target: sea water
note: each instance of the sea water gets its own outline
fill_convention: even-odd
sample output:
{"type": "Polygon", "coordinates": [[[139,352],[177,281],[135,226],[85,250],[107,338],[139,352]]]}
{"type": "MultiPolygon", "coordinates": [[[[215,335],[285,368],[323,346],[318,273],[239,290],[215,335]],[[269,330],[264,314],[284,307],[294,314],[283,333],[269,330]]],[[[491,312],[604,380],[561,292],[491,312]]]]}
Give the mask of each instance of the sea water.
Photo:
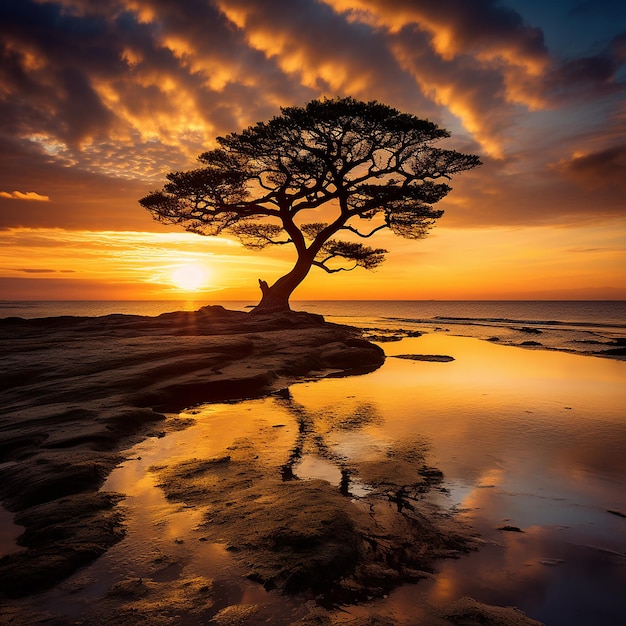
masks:
{"type": "MultiPolygon", "coordinates": [[[[292,300],[292,309],[321,314],[333,321],[342,318],[365,324],[397,321],[412,322],[445,320],[449,323],[468,321],[496,324],[505,322],[532,323],[541,325],[560,324],[626,328],[626,301],[497,301],[407,300],[292,300]]],[[[36,318],[66,315],[77,316],[99,316],[117,313],[154,316],[162,313],[183,310],[195,310],[206,305],[221,305],[232,310],[246,310],[256,303],[249,301],[229,301],[194,299],[181,300],[99,301],[0,301],[0,318],[9,317],[36,318]]]]}
{"type": "MultiPolygon", "coordinates": [[[[439,332],[486,339],[504,344],[591,354],[622,346],[626,338],[626,301],[322,301],[303,301],[293,300],[292,310],[321,314],[327,321],[351,325],[372,331],[384,330],[390,335],[397,331],[439,332]]],[[[207,305],[221,305],[228,309],[242,311],[250,310],[255,303],[243,301],[171,300],[156,301],[0,301],[0,318],[12,317],[33,318],[64,316],[100,316],[119,313],[133,315],[156,316],[162,313],[181,310],[192,311],[207,305]]]]}

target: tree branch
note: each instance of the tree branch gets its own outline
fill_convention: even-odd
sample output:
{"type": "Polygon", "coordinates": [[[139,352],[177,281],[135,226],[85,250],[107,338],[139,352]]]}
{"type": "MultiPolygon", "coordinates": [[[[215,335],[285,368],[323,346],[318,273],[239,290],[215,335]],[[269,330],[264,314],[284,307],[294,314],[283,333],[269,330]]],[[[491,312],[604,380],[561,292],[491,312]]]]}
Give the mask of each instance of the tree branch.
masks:
{"type": "Polygon", "coordinates": [[[329,268],[325,265],[323,261],[313,261],[312,264],[314,266],[319,267],[325,271],[330,274],[335,273],[342,271],[351,271],[357,268],[359,264],[355,264],[353,267],[349,268],[342,267],[338,268],[329,268]]]}
{"type": "Polygon", "coordinates": [[[339,230],[347,230],[354,233],[362,238],[368,238],[372,236],[377,232],[386,228],[388,228],[388,224],[383,224],[373,229],[370,233],[365,234],[361,233],[355,228],[348,225],[344,226],[339,230]]]}

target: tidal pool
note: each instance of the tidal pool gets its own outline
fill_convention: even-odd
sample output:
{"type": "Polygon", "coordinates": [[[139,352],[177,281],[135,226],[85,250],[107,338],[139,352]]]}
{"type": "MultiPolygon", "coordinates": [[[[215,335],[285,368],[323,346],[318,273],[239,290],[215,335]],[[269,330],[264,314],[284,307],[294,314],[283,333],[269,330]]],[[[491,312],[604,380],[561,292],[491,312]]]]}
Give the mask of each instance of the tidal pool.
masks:
{"type": "MultiPolygon", "coordinates": [[[[181,494],[168,500],[160,484],[159,470],[197,460],[228,458],[244,446],[253,460],[278,480],[324,481],[356,503],[381,485],[375,470],[400,449],[407,459],[412,453],[443,474],[443,482],[423,496],[480,533],[480,548],[458,559],[437,561],[435,576],[414,584],[402,583],[384,597],[345,607],[336,616],[340,622],[376,612],[408,624],[422,615],[423,604],[443,605],[464,596],[499,606],[514,606],[550,626],[623,625],[626,619],[623,593],[626,579],[626,362],[557,352],[501,346],[476,339],[434,333],[383,345],[388,357],[384,367],[366,375],[305,381],[291,386],[289,393],[236,403],[212,404],[191,408],[179,417],[194,420],[189,427],[144,441],[128,452],[129,459],[112,473],[102,490],[125,493],[126,538],[94,563],[36,601],[45,609],[78,617],[117,581],[134,577],[169,582],[203,577],[214,582],[212,612],[232,605],[254,606],[258,620],[285,625],[305,614],[301,598],[286,598],[245,578],[246,571],[220,539],[219,532],[206,529],[218,507],[181,494]],[[393,358],[409,354],[452,356],[454,361],[436,362],[393,358]]],[[[221,507],[239,506],[234,492],[230,503],[224,493],[221,507]]]]}
{"type": "MultiPolygon", "coordinates": [[[[441,561],[437,578],[419,584],[419,597],[409,585],[400,588],[385,602],[392,613],[409,617],[413,606],[424,600],[444,603],[464,594],[487,603],[517,607],[536,619],[552,625],[625,624],[626,616],[623,591],[626,587],[626,517],[626,477],[626,362],[599,358],[502,346],[474,339],[433,334],[385,345],[386,355],[414,353],[451,355],[456,361],[448,363],[410,361],[388,358],[384,367],[370,375],[349,381],[344,388],[353,403],[370,403],[383,419],[366,429],[372,440],[418,434],[428,442],[433,465],[443,470],[451,504],[478,529],[486,543],[480,550],[456,561],[441,561]],[[522,531],[497,529],[507,527],[522,531]]],[[[341,403],[343,380],[324,381],[324,394],[316,394],[312,384],[293,388],[294,397],[307,406],[331,406],[341,403]]]]}

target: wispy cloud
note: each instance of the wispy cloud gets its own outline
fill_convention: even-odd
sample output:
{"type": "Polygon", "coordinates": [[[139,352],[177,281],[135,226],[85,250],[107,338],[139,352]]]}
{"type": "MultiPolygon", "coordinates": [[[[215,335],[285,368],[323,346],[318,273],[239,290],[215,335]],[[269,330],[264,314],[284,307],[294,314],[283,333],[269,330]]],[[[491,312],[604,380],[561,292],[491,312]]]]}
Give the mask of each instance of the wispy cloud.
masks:
{"type": "Polygon", "coordinates": [[[50,201],[49,196],[39,194],[35,192],[26,192],[14,191],[12,192],[0,191],[0,197],[11,199],[19,200],[36,201],[41,201],[45,202],[50,201]]]}
{"type": "Polygon", "coordinates": [[[32,280],[36,277],[46,278],[52,281],[61,281],[63,275],[73,274],[65,280],[81,280],[100,281],[103,285],[115,283],[136,284],[140,290],[147,285],[162,295],[172,284],[172,271],[183,265],[199,265],[208,269],[212,276],[211,289],[218,290],[247,286],[255,288],[259,274],[281,274],[290,267],[284,260],[268,257],[249,257],[240,244],[225,238],[205,237],[189,233],[160,233],[125,231],[71,231],[60,229],[7,229],[0,241],[0,278],[32,280]],[[237,270],[233,276],[232,268],[237,270]]]}

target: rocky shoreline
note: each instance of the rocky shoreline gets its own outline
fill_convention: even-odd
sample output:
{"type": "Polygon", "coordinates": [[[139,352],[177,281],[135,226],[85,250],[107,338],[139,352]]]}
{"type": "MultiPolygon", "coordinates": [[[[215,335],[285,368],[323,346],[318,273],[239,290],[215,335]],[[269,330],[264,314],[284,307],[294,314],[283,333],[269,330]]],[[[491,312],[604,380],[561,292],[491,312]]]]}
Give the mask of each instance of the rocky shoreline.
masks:
{"type": "Polygon", "coordinates": [[[6,366],[1,377],[0,458],[0,501],[26,529],[18,543],[26,549],[0,558],[0,594],[19,598],[46,589],[98,556],[123,537],[123,524],[114,507],[119,495],[97,493],[108,474],[123,458],[121,451],[141,438],[185,426],[174,419],[166,420],[163,412],[174,412],[201,402],[240,399],[262,395],[313,372],[376,368],[384,361],[383,351],[360,338],[354,329],[324,323],[322,317],[299,313],[265,316],[229,311],[219,307],[206,307],[198,311],[164,314],[154,318],[122,315],[88,318],[63,317],[27,320],[11,318],[0,321],[0,344],[6,366]]]}
{"type": "MultiPolygon", "coordinates": [[[[288,384],[304,378],[369,372],[381,366],[386,357],[379,347],[362,339],[358,329],[326,323],[320,316],[302,313],[261,316],[212,306],[193,312],[166,313],[155,318],[123,315],[0,320],[0,347],[8,365],[2,375],[0,430],[0,500],[25,530],[17,541],[23,549],[0,558],[0,614],[9,624],[138,624],[195,623],[240,624],[266,623],[268,618],[254,606],[232,605],[220,611],[216,593],[220,582],[202,578],[169,580],[131,579],[114,584],[104,596],[86,607],[82,621],[36,611],[29,601],[96,559],[125,537],[125,520],[118,504],[125,496],[98,490],[135,442],[187,428],[194,420],[177,416],[180,410],[205,402],[238,400],[274,394],[296,418],[299,433],[291,457],[295,460],[312,431],[314,418],[292,404],[288,384]]],[[[427,498],[441,486],[442,473],[429,465],[418,443],[391,450],[384,462],[365,462],[345,471],[357,473],[371,487],[366,497],[352,498],[321,480],[290,480],[288,464],[278,468],[258,450],[274,448],[277,428],[261,430],[254,438],[238,440],[223,455],[150,468],[168,501],[212,513],[198,529],[200,541],[221,543],[248,578],[273,591],[301,597],[301,608],[293,624],[340,624],[332,607],[380,598],[396,586],[432,576],[436,559],[457,557],[477,546],[477,537],[427,498]]],[[[424,623],[444,626],[452,624],[538,625],[515,609],[488,606],[466,599],[447,607],[429,608],[424,623]]],[[[398,624],[390,615],[358,618],[359,625],[398,624]]]]}

